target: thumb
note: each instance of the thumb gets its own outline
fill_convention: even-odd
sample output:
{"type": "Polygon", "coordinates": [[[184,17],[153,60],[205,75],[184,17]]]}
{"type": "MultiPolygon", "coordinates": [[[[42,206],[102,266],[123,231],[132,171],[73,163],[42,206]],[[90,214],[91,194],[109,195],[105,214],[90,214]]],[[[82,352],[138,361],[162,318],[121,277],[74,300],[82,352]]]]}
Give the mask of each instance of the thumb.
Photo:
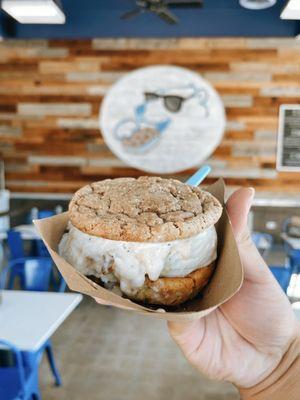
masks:
{"type": "Polygon", "coordinates": [[[232,225],[233,231],[237,242],[241,242],[249,238],[249,235],[247,223],[249,211],[250,210],[255,192],[253,188],[241,188],[233,193],[228,200],[226,206],[232,225]]]}
{"type": "Polygon", "coordinates": [[[253,188],[241,188],[232,194],[228,200],[226,206],[232,226],[233,231],[238,247],[245,274],[245,278],[253,282],[257,282],[261,283],[267,280],[269,280],[272,275],[260,254],[251,239],[247,224],[248,214],[251,207],[255,191],[253,188]]]}

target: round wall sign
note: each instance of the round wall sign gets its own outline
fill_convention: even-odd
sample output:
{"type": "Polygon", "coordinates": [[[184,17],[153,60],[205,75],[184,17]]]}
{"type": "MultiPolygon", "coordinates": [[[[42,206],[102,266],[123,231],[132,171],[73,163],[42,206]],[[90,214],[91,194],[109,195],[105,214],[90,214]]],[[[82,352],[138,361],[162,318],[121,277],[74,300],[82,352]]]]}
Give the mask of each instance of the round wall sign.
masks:
{"type": "Polygon", "coordinates": [[[187,69],[173,66],[152,66],[139,69],[127,74],[112,86],[105,97],[100,111],[100,125],[104,139],[109,147],[116,156],[131,166],[152,173],[173,173],[197,166],[210,156],[222,139],[225,126],[225,114],[223,105],[219,96],[209,83],[198,74],[187,69]]]}

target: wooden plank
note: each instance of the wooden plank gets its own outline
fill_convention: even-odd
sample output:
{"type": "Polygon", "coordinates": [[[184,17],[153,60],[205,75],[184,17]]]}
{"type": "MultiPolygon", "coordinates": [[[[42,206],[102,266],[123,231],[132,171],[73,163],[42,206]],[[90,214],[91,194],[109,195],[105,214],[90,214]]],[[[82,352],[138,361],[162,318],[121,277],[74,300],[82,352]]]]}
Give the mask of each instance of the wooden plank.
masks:
{"type": "MultiPolygon", "coordinates": [[[[1,41],[0,48],[0,153],[6,162],[9,188],[16,191],[69,192],[92,180],[120,176],[138,176],[145,173],[129,167],[113,155],[104,142],[99,129],[99,108],[105,94],[112,84],[127,72],[140,67],[164,63],[186,67],[200,73],[213,84],[225,102],[227,119],[226,131],[222,141],[209,161],[213,168],[211,183],[219,175],[225,176],[228,184],[236,186],[241,185],[255,186],[258,190],[271,191],[300,192],[300,177],[296,174],[277,174],[275,170],[275,155],[279,105],[283,103],[300,103],[300,44],[291,39],[214,38],[134,39],[37,40],[1,41]]],[[[183,180],[195,170],[191,169],[174,175],[183,180]]]]}

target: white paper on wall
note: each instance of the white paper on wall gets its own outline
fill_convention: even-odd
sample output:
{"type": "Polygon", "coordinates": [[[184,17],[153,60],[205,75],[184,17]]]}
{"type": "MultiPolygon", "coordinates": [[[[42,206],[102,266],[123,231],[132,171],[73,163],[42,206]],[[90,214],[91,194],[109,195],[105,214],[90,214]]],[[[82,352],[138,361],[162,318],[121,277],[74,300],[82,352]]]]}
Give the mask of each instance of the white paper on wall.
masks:
{"type": "Polygon", "coordinates": [[[211,155],[222,139],[225,126],[225,116],[224,107],[219,96],[209,83],[196,73],[180,67],[162,65],[143,68],[134,71],[128,74],[111,87],[104,100],[100,112],[100,126],[106,143],[116,156],[131,166],[151,173],[172,173],[198,166],[211,155]]]}

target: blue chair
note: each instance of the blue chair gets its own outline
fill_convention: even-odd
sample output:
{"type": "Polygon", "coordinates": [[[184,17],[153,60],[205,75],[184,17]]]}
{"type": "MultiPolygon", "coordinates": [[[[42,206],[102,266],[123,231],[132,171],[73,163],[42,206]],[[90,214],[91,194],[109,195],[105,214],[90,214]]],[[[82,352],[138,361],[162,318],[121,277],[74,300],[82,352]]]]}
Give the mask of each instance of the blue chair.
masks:
{"type": "Polygon", "coordinates": [[[5,282],[3,286],[10,290],[13,289],[16,277],[19,277],[21,282],[21,287],[23,290],[42,291],[47,291],[49,287],[50,277],[51,272],[52,268],[52,262],[51,258],[25,257],[21,258],[14,259],[8,262],[8,266],[3,270],[1,275],[2,277],[1,281],[8,281],[6,287],[5,282]]]}
{"type": "Polygon", "coordinates": [[[36,251],[36,255],[40,257],[50,257],[50,255],[44,243],[41,239],[37,239],[36,241],[35,239],[36,251]]]}
{"type": "Polygon", "coordinates": [[[33,207],[30,212],[30,213],[27,214],[26,223],[28,224],[32,224],[33,220],[36,219],[40,219],[50,217],[54,215],[55,215],[55,211],[51,210],[46,210],[48,209],[43,210],[39,210],[37,207],[33,207]]]}
{"type": "Polygon", "coordinates": [[[58,276],[58,280],[57,278],[56,280],[52,273],[55,287],[57,292],[65,292],[66,288],[66,283],[64,279],[60,273],[61,272],[57,271],[58,276]]]}
{"type": "MultiPolygon", "coordinates": [[[[44,244],[42,240],[38,239],[33,239],[35,240],[31,240],[31,255],[37,257],[50,257],[49,253],[44,244]]],[[[27,220],[28,225],[33,223],[33,219],[41,219],[50,217],[56,214],[55,213],[55,212],[51,210],[40,210],[39,211],[37,207],[34,207],[28,215],[27,220]]]]}
{"type": "Polygon", "coordinates": [[[7,231],[7,242],[9,250],[9,258],[10,260],[18,258],[21,258],[25,257],[25,253],[24,249],[23,242],[20,232],[14,230],[11,230],[7,231]]]}
{"type": "Polygon", "coordinates": [[[262,255],[266,255],[266,254],[272,247],[273,243],[273,239],[272,235],[266,233],[260,232],[252,232],[251,235],[252,240],[262,255]]]}
{"type": "MultiPolygon", "coordinates": [[[[284,292],[286,292],[291,278],[292,270],[289,266],[275,266],[273,265],[269,267],[275,278],[278,282],[284,292]]],[[[266,255],[268,251],[272,248],[273,243],[273,239],[272,235],[266,233],[256,232],[252,232],[251,236],[254,243],[262,255],[266,255]]]]}
{"type": "Polygon", "coordinates": [[[276,279],[283,290],[285,293],[287,290],[291,277],[292,273],[291,269],[283,266],[271,266],[270,269],[276,279]]]}
{"type": "Polygon", "coordinates": [[[24,290],[35,291],[47,291],[49,288],[50,279],[52,268],[52,260],[49,258],[27,258],[24,260],[20,260],[24,265],[24,290]]]}
{"type": "Polygon", "coordinates": [[[0,290],[4,290],[5,289],[7,284],[8,269],[7,267],[3,269],[0,274],[0,290]]]}
{"type": "MultiPolygon", "coordinates": [[[[51,276],[51,283],[54,289],[59,292],[64,292],[66,288],[66,283],[59,271],[56,269],[52,269],[51,276]]],[[[50,255],[47,249],[42,240],[36,240],[36,246],[37,256],[40,257],[49,257],[50,259],[50,255]]]]}
{"type": "MultiPolygon", "coordinates": [[[[63,278],[59,271],[57,269],[57,274],[54,273],[54,270],[52,270],[51,275],[51,282],[54,289],[59,292],[64,292],[66,288],[66,283],[63,278]]],[[[35,240],[35,245],[37,257],[41,257],[46,258],[46,257],[50,258],[50,255],[45,245],[42,240],[35,240]]]]}
{"type": "MultiPolygon", "coordinates": [[[[16,259],[20,259],[25,257],[24,247],[20,232],[15,231],[10,229],[7,233],[7,242],[9,250],[9,260],[12,261],[16,259]]],[[[23,264],[16,264],[14,268],[11,271],[9,278],[8,288],[12,288],[16,278],[19,278],[21,288],[25,287],[24,286],[24,279],[23,264]]]]}
{"type": "MultiPolygon", "coordinates": [[[[56,269],[52,269],[50,281],[54,290],[60,292],[64,292],[66,288],[66,283],[63,278],[59,271],[55,268],[56,269]],[[56,270],[56,274],[55,271],[56,270]]],[[[45,245],[42,240],[36,240],[36,248],[37,256],[40,257],[46,258],[46,257],[50,258],[51,257],[45,245]]]]}
{"type": "Polygon", "coordinates": [[[51,210],[39,210],[38,213],[38,218],[41,219],[50,217],[56,214],[55,213],[55,212],[51,210]]]}
{"type": "Polygon", "coordinates": [[[25,365],[21,351],[11,343],[0,339],[0,399],[7,400],[30,400],[34,399],[37,400],[41,399],[38,383],[38,368],[32,368],[28,365],[25,365]]]}
{"type": "Polygon", "coordinates": [[[54,289],[59,292],[64,292],[66,288],[66,283],[60,273],[58,271],[58,278],[56,279],[53,272],[53,264],[50,257],[25,257],[14,259],[8,262],[8,266],[4,268],[0,276],[0,288],[12,290],[17,278],[20,280],[20,286],[22,290],[39,291],[49,291],[50,282],[52,282],[54,289]]]}
{"type": "MultiPolygon", "coordinates": [[[[11,261],[7,267],[2,272],[0,281],[4,282],[2,287],[5,287],[5,282],[7,277],[15,265],[23,265],[24,277],[24,290],[37,291],[47,291],[49,287],[50,279],[52,271],[52,260],[49,258],[22,258],[11,261]]],[[[31,358],[27,353],[26,357],[35,360],[30,364],[38,364],[42,354],[46,352],[50,367],[55,379],[55,384],[60,387],[61,383],[61,378],[55,363],[51,341],[47,340],[44,344],[37,352],[31,354],[31,358]]]]}
{"type": "MultiPolygon", "coordinates": [[[[50,257],[49,253],[47,249],[42,240],[36,240],[35,243],[35,247],[36,255],[39,257],[50,257]]],[[[50,217],[56,214],[51,210],[39,210],[38,213],[38,218],[41,219],[50,217]]]]}
{"type": "MultiPolygon", "coordinates": [[[[295,273],[300,273],[300,251],[299,249],[295,249],[285,240],[283,240],[285,252],[286,252],[291,270],[295,273]]],[[[282,233],[284,233],[289,236],[290,225],[292,224],[293,217],[289,217],[283,221],[282,228],[282,233]]]]}

